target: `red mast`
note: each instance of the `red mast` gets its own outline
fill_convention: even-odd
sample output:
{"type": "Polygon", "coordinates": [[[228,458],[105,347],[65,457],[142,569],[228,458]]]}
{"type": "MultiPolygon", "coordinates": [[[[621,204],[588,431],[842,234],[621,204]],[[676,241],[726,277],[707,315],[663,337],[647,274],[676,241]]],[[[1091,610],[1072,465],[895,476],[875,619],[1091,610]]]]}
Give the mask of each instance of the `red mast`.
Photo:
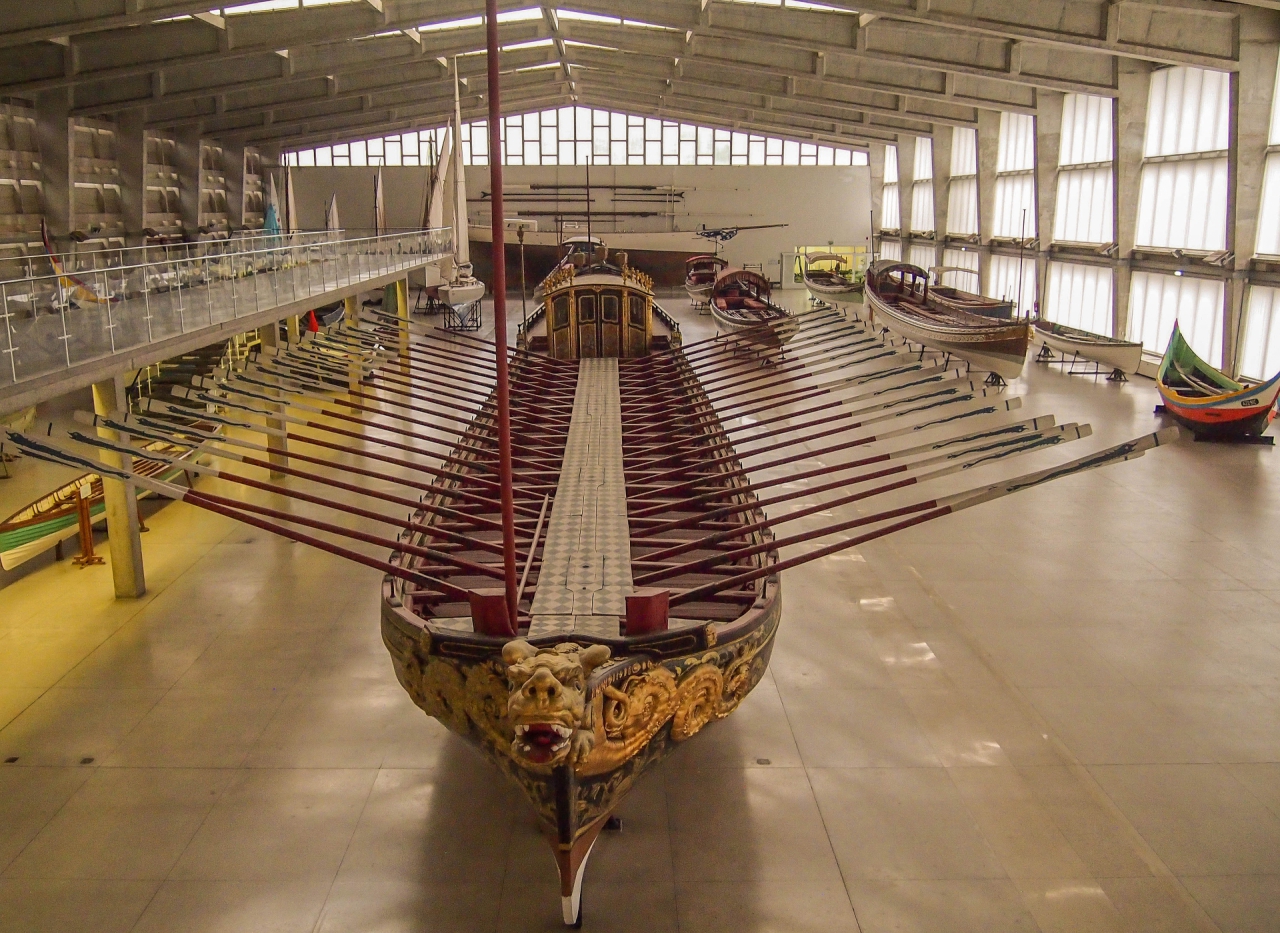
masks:
{"type": "Polygon", "coordinates": [[[516,566],[509,380],[508,373],[503,192],[497,8],[497,0],[486,0],[486,40],[487,44],[489,161],[490,167],[493,284],[497,379],[496,386],[504,566],[504,581],[511,631],[517,631],[517,575],[516,566]]]}

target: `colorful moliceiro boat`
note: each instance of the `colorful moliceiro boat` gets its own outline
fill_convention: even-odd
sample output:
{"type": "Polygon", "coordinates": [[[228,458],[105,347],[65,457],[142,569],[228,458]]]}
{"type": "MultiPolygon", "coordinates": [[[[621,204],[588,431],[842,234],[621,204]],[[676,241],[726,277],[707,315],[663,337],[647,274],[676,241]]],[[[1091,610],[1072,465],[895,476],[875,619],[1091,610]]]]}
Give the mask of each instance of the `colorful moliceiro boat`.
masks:
{"type": "Polygon", "coordinates": [[[1157,374],[1157,386],[1166,412],[1191,430],[1197,440],[1246,441],[1272,442],[1261,437],[1276,415],[1277,397],[1280,393],[1280,373],[1262,384],[1250,387],[1234,381],[1199,358],[1186,341],[1176,322],[1157,374]]]}
{"type": "Polygon", "coordinates": [[[1111,379],[1120,379],[1123,375],[1136,373],[1142,359],[1142,344],[1104,336],[1050,321],[1041,319],[1033,322],[1035,339],[1047,348],[1065,356],[1076,356],[1097,362],[1112,369],[1111,379]]]}
{"type": "Polygon", "coordinates": [[[949,288],[935,295],[924,270],[908,263],[893,261],[878,261],[869,268],[866,279],[866,291],[873,321],[901,337],[933,349],[961,357],[978,369],[990,371],[1006,381],[1021,375],[1031,337],[1031,327],[1024,321],[1006,320],[979,312],[978,307],[988,308],[1002,303],[949,288]]]}
{"type": "Polygon", "coordinates": [[[771,299],[771,283],[762,275],[755,271],[737,268],[722,270],[715,282],[711,303],[711,313],[719,331],[742,336],[747,342],[775,348],[786,343],[797,333],[799,324],[789,311],[773,303],[771,299]]]}

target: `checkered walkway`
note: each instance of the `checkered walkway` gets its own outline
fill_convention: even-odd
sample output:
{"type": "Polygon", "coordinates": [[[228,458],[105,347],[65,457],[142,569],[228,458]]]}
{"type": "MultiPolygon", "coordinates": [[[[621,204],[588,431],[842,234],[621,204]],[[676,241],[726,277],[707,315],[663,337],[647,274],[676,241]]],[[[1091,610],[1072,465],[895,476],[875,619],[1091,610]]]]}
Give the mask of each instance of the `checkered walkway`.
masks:
{"type": "Polygon", "coordinates": [[[572,633],[618,637],[626,599],[632,588],[622,445],[617,359],[582,359],[560,478],[548,525],[535,598],[532,605],[530,637],[572,633]]]}

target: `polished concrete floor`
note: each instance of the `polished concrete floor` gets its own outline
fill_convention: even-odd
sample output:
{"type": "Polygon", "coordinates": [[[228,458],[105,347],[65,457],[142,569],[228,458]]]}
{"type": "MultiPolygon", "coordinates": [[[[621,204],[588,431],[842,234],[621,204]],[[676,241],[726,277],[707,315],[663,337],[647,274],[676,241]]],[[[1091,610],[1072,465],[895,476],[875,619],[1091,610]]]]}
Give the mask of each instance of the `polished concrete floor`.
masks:
{"type": "MultiPolygon", "coordinates": [[[[1181,444],[1133,462],[1033,490],[786,573],[783,622],[769,674],[735,714],[684,746],[624,803],[624,832],[603,836],[586,873],[585,928],[600,931],[1147,931],[1280,931],[1280,453],[1266,448],[1181,444]]],[[[378,575],[178,503],[156,512],[144,539],[150,594],[130,603],[111,599],[108,568],[39,567],[0,590],[0,762],[0,816],[0,931],[255,931],[529,931],[561,928],[553,863],[526,807],[492,767],[414,707],[394,679],[377,627],[378,575]]],[[[1026,394],[1026,411],[1093,423],[1092,448],[1152,429],[1154,390],[1147,379],[1120,386],[1031,367],[1011,392],[1026,394]]],[[[690,342],[709,329],[673,298],[690,342]]]]}

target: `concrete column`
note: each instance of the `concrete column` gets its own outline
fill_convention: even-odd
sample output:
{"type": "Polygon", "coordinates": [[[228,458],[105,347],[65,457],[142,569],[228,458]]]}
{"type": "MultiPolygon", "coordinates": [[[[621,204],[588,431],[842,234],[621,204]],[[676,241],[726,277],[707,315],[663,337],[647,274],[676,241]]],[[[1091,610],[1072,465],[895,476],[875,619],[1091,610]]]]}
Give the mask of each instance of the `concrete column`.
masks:
{"type": "Polygon", "coordinates": [[[399,354],[402,373],[407,379],[410,375],[409,354],[410,345],[408,287],[408,278],[394,282],[384,288],[383,308],[386,313],[395,315],[398,323],[397,329],[399,354]]]}
{"type": "Polygon", "coordinates": [[[1035,117],[1035,185],[1036,223],[1035,236],[1039,242],[1035,256],[1036,268],[1036,288],[1035,299],[1043,313],[1051,246],[1055,221],[1058,168],[1060,157],[1062,116],[1065,94],[1040,88],[1037,92],[1037,113],[1035,117]]]}
{"type": "Polygon", "coordinates": [[[1126,336],[1132,273],[1132,253],[1135,245],[1136,225],[1150,84],[1151,65],[1125,57],[1118,60],[1118,96],[1113,107],[1113,131],[1115,150],[1113,189],[1114,193],[1113,213],[1118,255],[1113,293],[1113,335],[1122,339],[1126,336]]]}
{"type": "Polygon", "coordinates": [[[954,135],[952,126],[935,125],[932,142],[932,157],[935,242],[935,265],[944,265],[944,256],[946,245],[946,235],[949,219],[949,188],[951,177],[951,154],[954,135]]]}
{"type": "Polygon", "coordinates": [[[900,231],[903,259],[907,260],[913,223],[912,210],[916,137],[900,134],[897,140],[898,187],[900,207],[900,231]]]}
{"type": "MultiPolygon", "coordinates": [[[[279,478],[285,475],[274,467],[287,466],[289,462],[288,453],[287,422],[281,418],[266,417],[264,422],[270,433],[265,436],[268,449],[268,459],[273,468],[269,472],[271,479],[279,478]]],[[[272,323],[259,328],[259,337],[265,349],[279,347],[279,322],[272,323]]],[[[282,396],[281,392],[277,390],[267,390],[270,395],[282,396]]],[[[278,412],[283,413],[285,407],[283,401],[278,407],[278,412]]]]}
{"type": "Polygon", "coordinates": [[[117,162],[120,175],[122,212],[126,243],[130,246],[142,245],[146,237],[143,233],[145,204],[145,128],[144,113],[141,109],[122,112],[117,119],[117,162]]]}
{"type": "Polygon", "coordinates": [[[56,251],[67,247],[65,238],[75,229],[74,202],[74,131],[70,114],[71,102],[70,88],[58,88],[35,95],[36,135],[40,155],[44,218],[56,251]]]}
{"type": "Polygon", "coordinates": [[[996,174],[997,170],[1000,122],[1000,112],[980,110],[978,114],[977,141],[977,168],[979,248],[979,277],[981,294],[987,294],[990,286],[990,246],[994,228],[996,174]]]}
{"type": "MultiPolygon", "coordinates": [[[[109,552],[116,598],[136,598],[145,595],[146,589],[136,491],[133,484],[103,476],[103,483],[109,542],[109,552]]],[[[119,375],[92,385],[95,414],[103,415],[127,410],[128,405],[123,375],[119,375]]],[[[125,463],[125,455],[109,451],[100,451],[100,458],[107,465],[132,469],[132,462],[125,463]]],[[[98,428],[99,436],[123,445],[128,444],[128,437],[104,428],[98,428]]]]}
{"type": "Polygon", "coordinates": [[[873,258],[880,252],[876,249],[877,239],[882,229],[883,188],[884,182],[885,144],[872,142],[869,147],[870,202],[872,227],[871,232],[872,241],[870,245],[873,258]]]}
{"type": "MultiPolygon", "coordinates": [[[[351,349],[348,365],[348,378],[349,391],[353,393],[359,389],[360,382],[362,375],[360,364],[360,351],[356,349],[351,349]]],[[[358,296],[348,296],[344,301],[344,322],[349,329],[357,328],[359,311],[358,296]]]]}
{"type": "Polygon", "coordinates": [[[185,237],[193,241],[198,238],[199,218],[203,176],[199,127],[181,127],[175,133],[175,162],[179,180],[179,200],[181,221],[185,237]]]}
{"type": "Polygon", "coordinates": [[[224,160],[226,171],[226,189],[228,220],[229,227],[232,232],[238,231],[244,227],[245,197],[245,172],[246,152],[244,146],[231,143],[224,143],[224,160]]]}
{"type": "Polygon", "coordinates": [[[1244,328],[1244,313],[1248,287],[1249,263],[1256,251],[1259,214],[1280,40],[1275,14],[1242,8],[1240,23],[1240,71],[1231,74],[1231,112],[1229,117],[1227,247],[1236,254],[1229,268],[1232,274],[1226,288],[1223,327],[1223,370],[1231,375],[1237,375],[1244,328]]]}

